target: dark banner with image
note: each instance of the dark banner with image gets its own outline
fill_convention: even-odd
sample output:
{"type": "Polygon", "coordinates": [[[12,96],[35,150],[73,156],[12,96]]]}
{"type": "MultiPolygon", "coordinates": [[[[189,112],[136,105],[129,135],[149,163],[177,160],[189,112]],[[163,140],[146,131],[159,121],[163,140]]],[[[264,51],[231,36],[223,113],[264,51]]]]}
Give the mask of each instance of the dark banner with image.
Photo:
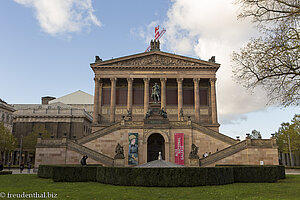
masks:
{"type": "Polygon", "coordinates": [[[128,165],[138,165],[138,133],[129,133],[128,137],[129,141],[129,145],[128,158],[128,165]]]}

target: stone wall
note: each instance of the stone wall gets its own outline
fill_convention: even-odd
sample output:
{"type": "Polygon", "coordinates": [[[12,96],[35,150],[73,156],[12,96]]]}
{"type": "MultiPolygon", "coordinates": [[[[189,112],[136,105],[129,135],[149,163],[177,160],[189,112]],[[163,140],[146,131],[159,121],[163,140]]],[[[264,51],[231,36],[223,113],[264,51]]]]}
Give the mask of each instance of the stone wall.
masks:
{"type": "MultiPolygon", "coordinates": [[[[64,139],[59,140],[55,140],[51,139],[53,140],[47,140],[50,142],[48,144],[44,143],[42,146],[40,142],[39,145],[36,149],[35,160],[35,168],[38,168],[39,165],[44,164],[42,165],[49,164],[80,164],[80,161],[83,155],[67,148],[64,139]]],[[[100,163],[88,157],[87,164],[100,164],[100,163]]]]}
{"type": "MultiPolygon", "coordinates": [[[[206,159],[213,160],[203,166],[213,166],[217,164],[229,164],[258,165],[263,160],[265,165],[274,165],[278,164],[278,156],[276,142],[274,138],[267,140],[252,140],[249,138],[239,143],[233,139],[203,127],[199,127],[191,128],[188,122],[171,123],[171,127],[164,127],[158,128],[158,125],[143,124],[142,122],[124,122],[119,124],[120,129],[107,134],[106,130],[94,133],[95,135],[100,134],[98,138],[92,140],[84,143],[84,140],[79,140],[76,144],[79,151],[74,151],[66,148],[69,143],[67,138],[42,140],[38,141],[36,159],[36,164],[74,164],[78,163],[82,156],[79,152],[95,152],[92,154],[101,154],[100,157],[107,156],[111,159],[115,157],[115,148],[118,143],[124,148],[125,166],[128,166],[128,152],[129,146],[128,133],[138,133],[139,141],[139,154],[138,156],[139,164],[143,164],[147,162],[147,145],[148,139],[152,134],[157,133],[161,135],[164,139],[165,147],[164,153],[166,161],[175,162],[175,146],[174,137],[175,133],[184,133],[184,150],[185,166],[190,166],[189,154],[191,151],[191,145],[194,144],[199,148],[198,154],[201,159],[205,152],[210,152],[212,157],[208,156],[206,159]],[[244,147],[233,152],[237,145],[240,146],[244,147]],[[80,151],[83,145],[87,149],[80,151]],[[222,155],[228,156],[225,159],[222,155]],[[175,128],[177,127],[186,127],[184,128],[175,128]],[[225,150],[226,154],[222,154],[225,150]]],[[[94,157],[97,161],[89,159],[89,163],[98,163],[102,161],[98,157],[94,157]]]]}
{"type": "Polygon", "coordinates": [[[128,165],[128,150],[129,146],[128,133],[139,133],[139,164],[147,163],[147,140],[150,135],[154,133],[159,133],[164,137],[165,143],[165,161],[175,162],[175,148],[174,137],[175,133],[184,133],[184,144],[185,166],[189,165],[189,161],[188,157],[191,150],[192,143],[199,147],[199,156],[201,157],[205,152],[209,152],[214,153],[217,149],[221,150],[231,145],[227,143],[196,130],[188,129],[122,129],[109,134],[84,144],[84,146],[111,157],[114,157],[115,153],[115,148],[118,143],[124,147],[125,165],[128,165]]]}
{"type": "Polygon", "coordinates": [[[279,164],[278,157],[278,150],[276,147],[272,148],[251,147],[249,147],[237,153],[220,160],[212,164],[211,164],[207,166],[224,165],[260,165],[260,161],[263,161],[264,166],[265,165],[277,165],[279,164]]]}

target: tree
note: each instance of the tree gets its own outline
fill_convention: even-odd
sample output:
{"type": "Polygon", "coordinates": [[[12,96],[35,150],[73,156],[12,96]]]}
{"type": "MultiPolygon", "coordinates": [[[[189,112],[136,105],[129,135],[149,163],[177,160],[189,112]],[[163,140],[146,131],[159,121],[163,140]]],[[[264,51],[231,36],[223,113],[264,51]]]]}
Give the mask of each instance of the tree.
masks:
{"type": "MultiPolygon", "coordinates": [[[[9,130],[9,129],[6,128],[2,122],[0,122],[0,152],[8,152],[12,151],[16,148],[17,144],[17,140],[12,134],[9,130]]],[[[3,158],[0,158],[1,161],[2,159],[3,158]]],[[[0,156],[1,157],[1,153],[0,156]]]]}
{"type": "Polygon", "coordinates": [[[296,105],[300,105],[300,29],[300,0],[237,0],[242,7],[242,11],[239,17],[242,18],[251,17],[253,21],[258,24],[258,27],[262,34],[259,38],[253,39],[239,52],[234,52],[232,57],[233,65],[233,72],[236,80],[244,86],[251,90],[257,87],[263,87],[267,92],[270,102],[278,102],[283,106],[296,105]]]}
{"type": "Polygon", "coordinates": [[[300,115],[295,115],[291,122],[292,123],[286,122],[281,124],[281,126],[275,134],[276,139],[279,150],[284,153],[289,153],[289,143],[290,145],[291,151],[292,153],[296,153],[300,151],[300,115]]]}
{"type": "Polygon", "coordinates": [[[253,139],[257,139],[262,138],[261,133],[260,135],[260,131],[258,131],[254,129],[254,131],[253,129],[250,135],[250,138],[253,139]]]}
{"type": "Polygon", "coordinates": [[[50,138],[51,136],[51,134],[47,131],[43,125],[39,124],[35,124],[33,127],[32,132],[28,134],[28,135],[23,138],[23,149],[30,152],[35,152],[35,148],[37,141],[38,136],[39,138],[39,133],[42,133],[42,137],[45,138],[50,138]]]}

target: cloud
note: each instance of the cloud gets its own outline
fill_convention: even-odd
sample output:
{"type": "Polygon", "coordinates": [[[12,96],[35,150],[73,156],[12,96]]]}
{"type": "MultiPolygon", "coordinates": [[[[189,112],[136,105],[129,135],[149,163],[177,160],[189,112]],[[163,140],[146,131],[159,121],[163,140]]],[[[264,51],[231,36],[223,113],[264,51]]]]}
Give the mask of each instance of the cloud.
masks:
{"type": "Polygon", "coordinates": [[[263,90],[257,89],[252,95],[241,86],[236,84],[232,79],[232,70],[230,58],[233,51],[238,51],[251,37],[255,37],[258,33],[251,22],[247,20],[237,20],[239,9],[238,5],[233,4],[233,0],[173,0],[167,14],[167,18],[164,24],[167,30],[164,40],[166,45],[169,50],[181,54],[190,54],[198,56],[203,60],[208,60],[212,55],[216,56],[216,61],[222,65],[217,73],[217,87],[218,113],[222,122],[227,123],[237,123],[246,119],[242,114],[262,109],[266,107],[267,99],[263,90]]]}
{"type": "Polygon", "coordinates": [[[32,7],[35,11],[35,15],[43,31],[51,35],[58,35],[70,33],[75,32],[79,32],[85,28],[89,27],[93,24],[100,27],[101,23],[93,13],[94,13],[91,0],[13,0],[16,2],[27,7],[32,7]]]}

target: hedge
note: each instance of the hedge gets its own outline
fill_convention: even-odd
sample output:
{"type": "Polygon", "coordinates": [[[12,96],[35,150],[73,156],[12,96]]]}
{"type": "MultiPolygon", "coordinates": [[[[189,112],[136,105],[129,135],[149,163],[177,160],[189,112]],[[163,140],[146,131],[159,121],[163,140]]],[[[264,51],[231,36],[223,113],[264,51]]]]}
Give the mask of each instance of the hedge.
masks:
{"type": "Polygon", "coordinates": [[[0,175],[8,175],[12,174],[12,171],[0,171],[0,175]]]}
{"type": "Polygon", "coordinates": [[[194,167],[172,168],[141,168],[119,167],[102,167],[98,165],[90,165],[86,166],[76,165],[40,165],[39,167],[38,176],[42,178],[51,178],[57,182],[76,182],[95,181],[107,184],[131,186],[144,186],[153,187],[151,186],[164,187],[191,186],[218,185],[222,185],[237,182],[275,182],[279,179],[285,178],[285,170],[284,166],[239,166],[235,165],[211,167],[194,167]]]}
{"type": "Polygon", "coordinates": [[[284,179],[285,177],[285,170],[284,166],[278,165],[279,166],[269,165],[263,165],[265,166],[259,165],[218,165],[215,167],[231,167],[233,168],[234,180],[236,182],[275,182],[279,179],[284,179]]]}
{"type": "Polygon", "coordinates": [[[225,167],[223,168],[214,168],[216,167],[206,168],[197,167],[189,168],[137,168],[115,167],[99,167],[97,174],[97,181],[102,183],[109,184],[117,185],[136,186],[151,186],[164,187],[187,186],[195,186],[214,185],[218,185],[229,184],[234,182],[233,175],[233,169],[225,167]]]}
{"type": "Polygon", "coordinates": [[[285,171],[285,166],[281,165],[279,165],[277,166],[278,170],[278,179],[285,179],[286,178],[285,171]]]}
{"type": "MultiPolygon", "coordinates": [[[[83,167],[80,165],[39,165],[38,172],[38,177],[43,178],[53,178],[53,169],[56,167],[68,167],[66,168],[74,167],[78,168],[79,167],[83,167]]],[[[99,167],[103,165],[96,164],[92,164],[90,165],[85,166],[88,167],[99,167]]],[[[59,168],[58,170],[60,170],[59,168]]]]}
{"type": "Polygon", "coordinates": [[[53,168],[53,177],[52,177],[55,182],[79,182],[96,181],[97,171],[98,166],[56,166],[54,167],[53,168]]]}

